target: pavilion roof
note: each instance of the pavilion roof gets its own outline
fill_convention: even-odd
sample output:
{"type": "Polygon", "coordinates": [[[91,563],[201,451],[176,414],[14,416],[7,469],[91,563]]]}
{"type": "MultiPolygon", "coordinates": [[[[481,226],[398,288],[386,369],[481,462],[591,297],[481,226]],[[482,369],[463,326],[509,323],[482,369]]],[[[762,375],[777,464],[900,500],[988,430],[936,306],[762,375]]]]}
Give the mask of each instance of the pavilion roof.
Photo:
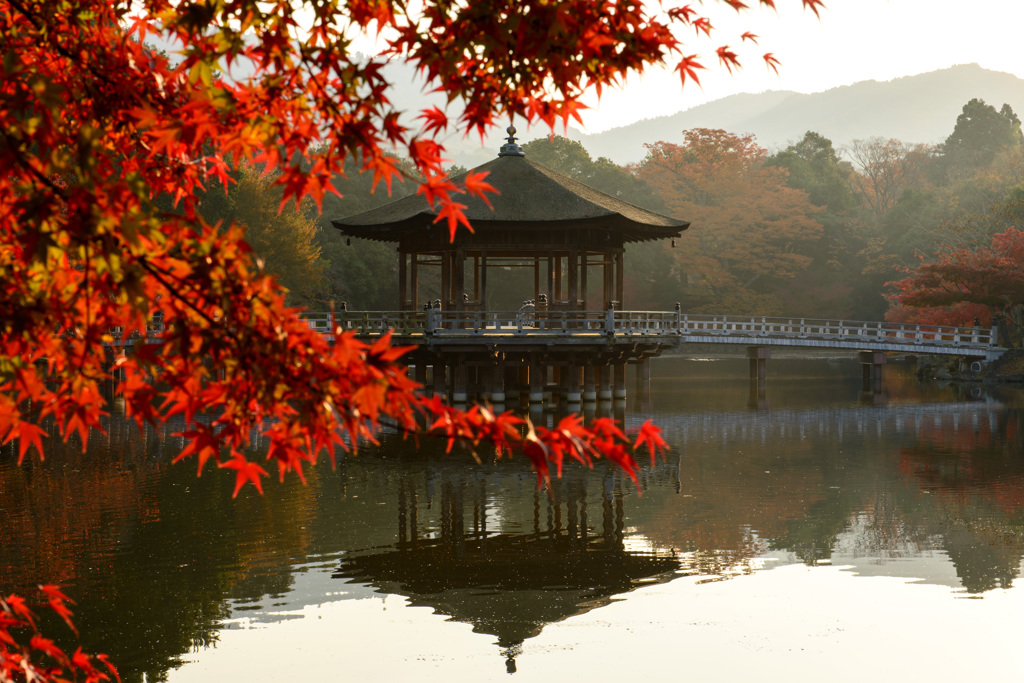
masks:
{"type": "MultiPolygon", "coordinates": [[[[639,207],[606,194],[521,156],[512,154],[501,156],[476,168],[472,172],[488,172],[485,180],[497,189],[501,194],[487,194],[493,209],[478,197],[459,195],[458,201],[468,206],[464,211],[477,233],[495,229],[548,230],[585,228],[589,227],[618,232],[624,243],[676,237],[689,226],[689,222],[669,217],[639,207]]],[[[398,241],[404,233],[431,225],[438,216],[438,208],[430,206],[422,195],[415,194],[356,215],[332,221],[333,225],[349,236],[383,241],[398,241]]],[[[466,174],[454,178],[458,183],[466,174]]]]}

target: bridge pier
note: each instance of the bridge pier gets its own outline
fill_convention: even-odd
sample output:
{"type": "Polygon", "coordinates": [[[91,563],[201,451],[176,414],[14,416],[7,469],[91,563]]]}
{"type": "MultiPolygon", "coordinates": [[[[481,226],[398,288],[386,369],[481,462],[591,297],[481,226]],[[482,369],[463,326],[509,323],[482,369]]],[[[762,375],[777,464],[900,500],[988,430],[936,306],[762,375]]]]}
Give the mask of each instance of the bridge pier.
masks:
{"type": "Polygon", "coordinates": [[[887,353],[879,351],[862,351],[858,353],[858,358],[862,366],[863,391],[868,392],[880,393],[882,388],[882,368],[887,362],[887,353]]]}
{"type": "Polygon", "coordinates": [[[771,358],[771,347],[767,346],[749,346],[747,349],[747,356],[749,360],[750,374],[751,381],[755,381],[763,383],[766,379],[767,360],[771,358]]]}

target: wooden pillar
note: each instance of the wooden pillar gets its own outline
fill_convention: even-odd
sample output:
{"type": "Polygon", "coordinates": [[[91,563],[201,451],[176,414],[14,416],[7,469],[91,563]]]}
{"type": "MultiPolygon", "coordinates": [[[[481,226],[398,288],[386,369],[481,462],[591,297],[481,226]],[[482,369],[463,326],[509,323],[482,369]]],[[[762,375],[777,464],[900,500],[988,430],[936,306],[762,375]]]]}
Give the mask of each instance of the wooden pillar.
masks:
{"type": "Polygon", "coordinates": [[[614,279],[612,258],[611,254],[607,253],[603,255],[603,289],[604,295],[603,310],[608,310],[611,301],[614,299],[613,287],[614,279]]]}
{"type": "Polygon", "coordinates": [[[549,303],[554,301],[554,257],[552,252],[548,252],[547,260],[546,287],[546,292],[549,303]]]}
{"type": "Polygon", "coordinates": [[[618,301],[617,310],[625,310],[624,295],[624,251],[619,251],[615,256],[615,267],[616,281],[615,285],[616,295],[616,300],[618,301]]]}
{"type": "Polygon", "coordinates": [[[474,254],[473,261],[473,297],[474,301],[480,301],[480,256],[474,254]]]}
{"type": "Polygon", "coordinates": [[[570,247],[568,259],[568,288],[569,310],[577,310],[579,297],[578,293],[579,251],[574,247],[570,247]]]}
{"type": "Polygon", "coordinates": [[[441,255],[441,293],[440,297],[443,310],[450,310],[453,300],[451,289],[451,268],[452,254],[450,250],[444,250],[441,255]]]}
{"type": "Polygon", "coordinates": [[[408,290],[407,283],[407,274],[408,254],[400,249],[399,254],[399,282],[398,286],[399,290],[399,310],[408,310],[409,308],[407,301],[408,290]]]}
{"type": "Polygon", "coordinates": [[[452,399],[453,403],[464,403],[468,400],[467,377],[467,368],[465,362],[464,354],[459,354],[452,369],[452,399]]]}
{"type": "Polygon", "coordinates": [[[625,399],[627,395],[625,384],[625,362],[621,362],[614,365],[614,379],[613,398],[618,399],[625,399]]]}
{"type": "Polygon", "coordinates": [[[419,309],[420,305],[419,298],[418,275],[419,254],[414,252],[411,256],[411,269],[410,273],[411,277],[411,294],[412,310],[415,311],[419,309]]]}
{"type": "Polygon", "coordinates": [[[540,257],[534,257],[534,293],[533,300],[536,302],[539,298],[541,291],[540,268],[541,270],[540,257]]]}
{"type": "Polygon", "coordinates": [[[532,358],[530,362],[529,371],[529,401],[531,403],[543,403],[544,389],[546,382],[546,369],[538,358],[532,358]]]}
{"type": "Polygon", "coordinates": [[[596,368],[599,380],[599,385],[597,395],[598,400],[605,401],[612,399],[612,367],[609,365],[604,365],[596,368]]]}
{"type": "Polygon", "coordinates": [[[488,373],[489,377],[487,390],[489,394],[490,401],[495,404],[502,404],[506,401],[505,384],[505,375],[503,363],[497,362],[490,367],[488,373]]]}
{"type": "Polygon", "coordinates": [[[433,369],[433,373],[432,382],[434,395],[439,396],[446,396],[447,379],[446,364],[442,361],[434,362],[433,369]]]}
{"type": "Polygon", "coordinates": [[[588,310],[588,276],[587,274],[589,262],[589,256],[588,252],[585,248],[580,255],[581,259],[580,278],[580,285],[582,305],[582,310],[588,310]]]}
{"type": "Polygon", "coordinates": [[[483,250],[481,255],[480,272],[480,291],[478,297],[480,304],[480,310],[487,310],[487,251],[483,250]]]}
{"type": "Polygon", "coordinates": [[[504,386],[506,398],[510,400],[518,400],[520,396],[520,377],[521,367],[506,365],[503,370],[504,374],[504,386]]]}
{"type": "Polygon", "coordinates": [[[463,295],[466,286],[465,279],[465,270],[466,254],[464,249],[457,249],[455,256],[455,309],[461,311],[465,309],[463,301],[463,295]]]}
{"type": "Polygon", "coordinates": [[[554,262],[555,266],[554,282],[555,286],[554,297],[554,301],[562,300],[564,296],[563,283],[563,257],[560,255],[556,257],[554,262]]]}
{"type": "Polygon", "coordinates": [[[570,354],[568,364],[564,372],[563,380],[566,390],[566,401],[570,404],[578,404],[581,402],[580,381],[580,367],[576,361],[574,354],[570,354]]]}
{"type": "Polygon", "coordinates": [[[415,364],[414,373],[414,377],[416,382],[425,387],[427,383],[427,364],[423,358],[418,358],[415,364]]]}
{"type": "Polygon", "coordinates": [[[582,400],[585,402],[593,402],[597,400],[596,379],[596,371],[592,361],[583,366],[583,383],[582,400]]]}

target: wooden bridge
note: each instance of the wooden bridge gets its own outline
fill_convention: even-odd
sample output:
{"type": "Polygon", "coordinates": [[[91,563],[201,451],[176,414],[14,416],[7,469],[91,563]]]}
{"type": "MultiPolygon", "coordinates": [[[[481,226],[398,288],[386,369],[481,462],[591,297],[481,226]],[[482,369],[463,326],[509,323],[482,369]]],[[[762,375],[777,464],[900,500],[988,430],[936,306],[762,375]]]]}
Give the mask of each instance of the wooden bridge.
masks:
{"type": "Polygon", "coordinates": [[[530,402],[543,402],[545,394],[563,394],[569,403],[625,397],[625,364],[638,364],[641,379],[649,378],[649,358],[690,344],[744,346],[750,359],[751,379],[764,380],[772,347],[846,350],[859,353],[866,383],[878,384],[888,353],[958,357],[978,369],[1006,352],[998,344],[998,328],[959,327],[876,322],[742,316],[693,315],[680,312],[567,310],[463,311],[431,308],[420,311],[376,311],[303,314],[310,327],[328,336],[336,329],[354,332],[359,338],[371,340],[391,330],[395,344],[414,346],[408,360],[415,369],[417,381],[460,402],[476,393],[498,403],[528,387],[530,402]],[[433,383],[427,383],[427,368],[433,368],[433,383]]]}
{"type": "Polygon", "coordinates": [[[545,339],[565,344],[590,344],[596,340],[614,342],[650,340],[674,347],[689,343],[721,345],[768,346],[943,355],[992,361],[1006,351],[997,345],[997,328],[959,327],[894,323],[749,316],[694,315],[676,312],[622,311],[477,312],[429,310],[420,312],[400,311],[309,313],[303,315],[311,328],[329,335],[335,326],[364,338],[376,337],[391,329],[398,344],[473,343],[488,339],[505,343],[530,343],[545,339]]]}

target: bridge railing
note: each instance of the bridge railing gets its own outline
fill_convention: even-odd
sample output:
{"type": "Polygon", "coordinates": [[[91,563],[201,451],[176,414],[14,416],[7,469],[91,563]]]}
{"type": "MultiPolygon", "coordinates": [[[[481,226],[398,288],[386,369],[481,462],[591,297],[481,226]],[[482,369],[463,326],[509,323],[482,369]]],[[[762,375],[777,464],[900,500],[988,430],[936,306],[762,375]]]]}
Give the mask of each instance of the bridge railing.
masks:
{"type": "Polygon", "coordinates": [[[997,328],[961,327],[878,322],[744,316],[695,315],[678,312],[644,311],[458,311],[429,309],[424,311],[343,311],[334,313],[308,312],[302,315],[312,329],[329,335],[336,327],[363,336],[377,336],[391,329],[399,336],[584,336],[591,335],[677,337],[684,340],[688,337],[735,337],[755,343],[757,339],[803,339],[823,341],[857,341],[906,345],[926,345],[978,348],[997,347],[997,328]]]}
{"type": "Polygon", "coordinates": [[[801,318],[782,318],[727,316],[705,316],[684,314],[680,316],[680,334],[706,334],[716,336],[739,335],[757,337],[865,341],[884,343],[920,344],[924,343],[953,346],[992,347],[997,345],[997,333],[995,328],[961,327],[878,322],[805,319],[801,318]]]}

